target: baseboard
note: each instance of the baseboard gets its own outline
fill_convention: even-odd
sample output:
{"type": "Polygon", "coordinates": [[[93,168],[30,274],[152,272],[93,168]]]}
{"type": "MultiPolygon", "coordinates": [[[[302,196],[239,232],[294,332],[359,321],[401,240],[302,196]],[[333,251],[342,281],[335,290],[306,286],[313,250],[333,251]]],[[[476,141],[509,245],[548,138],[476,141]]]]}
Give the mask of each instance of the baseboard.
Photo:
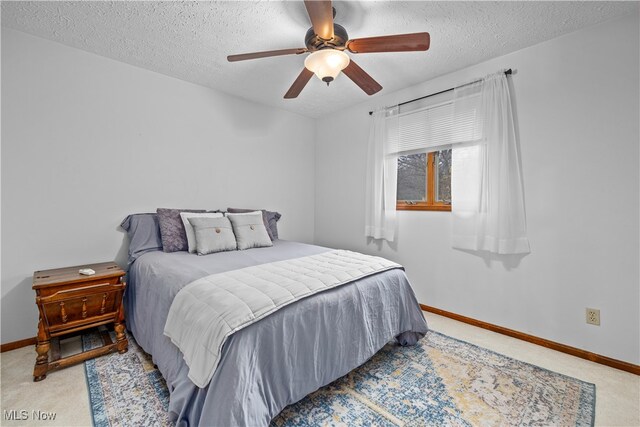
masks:
{"type": "Polygon", "coordinates": [[[36,343],[36,337],[33,337],[25,339],[16,341],[3,344],[0,345],[0,353],[13,350],[31,345],[35,345],[36,343]]]}
{"type": "Polygon", "coordinates": [[[531,335],[496,325],[471,318],[426,305],[420,304],[422,310],[446,317],[478,327],[502,334],[548,348],[611,367],[632,373],[636,375],[640,375],[640,365],[637,365],[611,358],[584,350],[531,335]]]}
{"type": "MultiPolygon", "coordinates": [[[[601,355],[577,348],[503,327],[433,307],[422,304],[420,304],[422,310],[446,317],[478,327],[515,338],[538,345],[611,367],[635,374],[640,376],[640,366],[601,355]]],[[[36,344],[36,337],[29,338],[0,345],[0,353],[36,344]]]]}

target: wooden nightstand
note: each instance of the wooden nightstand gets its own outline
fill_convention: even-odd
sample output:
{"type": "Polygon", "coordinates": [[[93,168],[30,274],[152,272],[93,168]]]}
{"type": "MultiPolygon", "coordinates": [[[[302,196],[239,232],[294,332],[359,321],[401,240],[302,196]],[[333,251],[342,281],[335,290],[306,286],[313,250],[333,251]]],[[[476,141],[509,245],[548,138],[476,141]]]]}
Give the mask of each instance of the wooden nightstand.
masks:
{"type": "Polygon", "coordinates": [[[121,353],[127,352],[128,343],[124,329],[124,311],[122,303],[123,294],[126,284],[123,280],[125,272],[113,262],[103,263],[40,271],[34,272],[32,288],[37,292],[35,300],[39,310],[39,319],[36,350],[37,357],[34,369],[34,381],[44,380],[48,371],[66,367],[116,350],[121,353]],[[88,329],[113,323],[117,341],[113,343],[107,331],[102,331],[103,346],[63,358],[60,357],[59,337],[88,329]],[[90,276],[82,275],[77,271],[82,268],[89,268],[95,270],[95,274],[90,276]],[[51,348],[51,359],[49,362],[49,352],[51,348]]]}

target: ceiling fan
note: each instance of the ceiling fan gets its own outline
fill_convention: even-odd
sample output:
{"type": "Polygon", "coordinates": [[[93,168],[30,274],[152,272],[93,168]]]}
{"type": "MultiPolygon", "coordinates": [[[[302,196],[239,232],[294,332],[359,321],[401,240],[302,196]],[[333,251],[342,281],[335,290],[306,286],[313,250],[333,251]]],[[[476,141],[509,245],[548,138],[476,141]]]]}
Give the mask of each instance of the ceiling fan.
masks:
{"type": "Polygon", "coordinates": [[[372,95],[381,90],[382,86],[354,62],[344,51],[346,50],[353,54],[380,52],[426,51],[430,44],[430,37],[428,32],[362,38],[350,40],[344,27],[334,23],[335,11],[330,0],[303,0],[312,24],[305,37],[305,48],[286,49],[231,55],[226,58],[231,62],[285,55],[311,53],[304,61],[305,67],[284,96],[285,99],[296,98],[314,74],[328,85],[342,71],[368,95],[372,95]]]}

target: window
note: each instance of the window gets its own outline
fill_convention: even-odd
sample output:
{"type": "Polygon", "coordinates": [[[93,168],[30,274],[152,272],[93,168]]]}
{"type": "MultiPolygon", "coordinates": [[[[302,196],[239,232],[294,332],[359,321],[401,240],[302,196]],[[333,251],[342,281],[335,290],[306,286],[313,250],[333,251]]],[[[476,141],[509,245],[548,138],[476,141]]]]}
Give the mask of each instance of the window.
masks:
{"type": "Polygon", "coordinates": [[[434,152],[403,155],[398,156],[397,197],[396,210],[430,210],[451,211],[451,148],[434,152]]]}
{"type": "Polygon", "coordinates": [[[391,134],[392,146],[397,147],[398,161],[396,210],[428,210],[451,211],[451,151],[450,147],[454,137],[453,132],[454,111],[453,106],[453,90],[401,106],[398,112],[396,121],[391,124],[391,134]]]}

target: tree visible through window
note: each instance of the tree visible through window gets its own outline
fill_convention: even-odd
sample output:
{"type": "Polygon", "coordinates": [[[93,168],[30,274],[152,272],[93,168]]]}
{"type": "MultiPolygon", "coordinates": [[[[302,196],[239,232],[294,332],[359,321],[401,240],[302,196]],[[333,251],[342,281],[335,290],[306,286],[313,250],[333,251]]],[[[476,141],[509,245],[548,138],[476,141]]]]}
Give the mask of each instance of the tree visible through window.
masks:
{"type": "Polygon", "coordinates": [[[432,152],[398,156],[397,193],[397,210],[436,210],[451,211],[451,149],[432,152]]]}

